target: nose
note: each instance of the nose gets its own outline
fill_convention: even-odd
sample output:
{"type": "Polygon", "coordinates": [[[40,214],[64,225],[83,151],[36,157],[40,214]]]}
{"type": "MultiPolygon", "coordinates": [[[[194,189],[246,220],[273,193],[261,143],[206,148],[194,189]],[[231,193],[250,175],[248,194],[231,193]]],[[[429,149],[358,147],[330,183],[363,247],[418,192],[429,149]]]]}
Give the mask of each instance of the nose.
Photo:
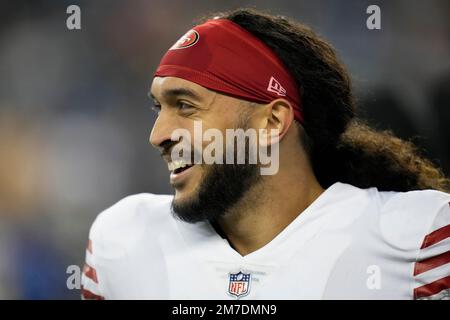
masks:
{"type": "Polygon", "coordinates": [[[168,120],[166,114],[161,111],[156,119],[156,120],[151,131],[149,140],[151,145],[154,147],[159,149],[164,142],[168,140],[170,141],[170,137],[172,133],[172,132],[169,119],[168,120]]]}
{"type": "Polygon", "coordinates": [[[163,148],[165,142],[170,142],[172,133],[176,127],[175,119],[166,112],[161,110],[155,122],[150,135],[149,140],[152,146],[159,149],[163,148]]]}

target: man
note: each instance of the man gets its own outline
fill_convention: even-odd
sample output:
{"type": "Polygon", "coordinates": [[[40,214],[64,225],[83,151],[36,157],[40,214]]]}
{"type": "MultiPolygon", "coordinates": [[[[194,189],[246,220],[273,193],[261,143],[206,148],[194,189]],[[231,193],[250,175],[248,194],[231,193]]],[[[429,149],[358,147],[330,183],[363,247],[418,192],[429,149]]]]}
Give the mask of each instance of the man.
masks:
{"type": "MultiPolygon", "coordinates": [[[[144,194],[127,197],[99,215],[91,229],[83,282],[83,297],[87,299],[413,299],[441,299],[449,297],[450,279],[450,195],[439,190],[448,189],[448,181],[429,161],[418,156],[413,146],[385,132],[377,132],[357,122],[349,78],[330,45],[304,26],[284,18],[242,9],[213,18],[193,28],[170,48],[159,65],[150,90],[158,115],[150,137],[150,143],[160,151],[170,170],[170,181],[175,191],[175,196],[144,194]],[[258,148],[266,144],[279,157],[276,173],[263,175],[261,161],[251,163],[247,154],[245,163],[205,163],[203,149],[209,141],[192,141],[199,122],[204,130],[211,129],[226,136],[227,129],[244,129],[258,131],[258,148]],[[178,148],[187,144],[190,148],[177,160],[178,148]],[[176,135],[180,128],[186,135],[176,135]]],[[[230,147],[234,146],[231,159],[237,160],[237,141],[224,141],[225,152],[217,148],[211,154],[218,159],[228,159],[230,147]]],[[[245,139],[244,148],[252,147],[250,139],[245,139]]]]}

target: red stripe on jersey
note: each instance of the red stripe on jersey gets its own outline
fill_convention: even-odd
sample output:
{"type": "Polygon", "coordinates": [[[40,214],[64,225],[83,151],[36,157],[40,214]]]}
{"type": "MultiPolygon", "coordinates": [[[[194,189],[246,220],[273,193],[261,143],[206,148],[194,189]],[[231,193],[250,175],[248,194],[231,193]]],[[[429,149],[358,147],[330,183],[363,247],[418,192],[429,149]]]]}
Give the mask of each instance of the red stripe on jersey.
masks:
{"type": "Polygon", "coordinates": [[[426,236],[425,236],[424,240],[420,249],[422,249],[426,248],[443,240],[449,237],[450,237],[450,225],[448,225],[434,231],[426,236]]]}
{"type": "Polygon", "coordinates": [[[87,263],[84,265],[83,272],[85,275],[96,283],[98,283],[98,279],[97,277],[96,270],[90,266],[87,263]]]}
{"type": "Polygon", "coordinates": [[[92,248],[92,242],[89,238],[87,246],[87,251],[92,254],[93,253],[92,248]]]}
{"type": "Polygon", "coordinates": [[[433,269],[450,262],[450,250],[446,252],[432,257],[415,263],[414,274],[414,276],[418,275],[429,270],[433,269]]]}
{"type": "Polygon", "coordinates": [[[81,290],[82,296],[83,298],[89,300],[105,300],[105,298],[103,296],[97,295],[86,289],[82,287],[81,286],[81,290]]]}
{"type": "Polygon", "coordinates": [[[414,299],[417,299],[431,296],[437,294],[443,290],[448,289],[450,288],[450,276],[446,277],[438,280],[423,286],[414,289],[414,299]]]}

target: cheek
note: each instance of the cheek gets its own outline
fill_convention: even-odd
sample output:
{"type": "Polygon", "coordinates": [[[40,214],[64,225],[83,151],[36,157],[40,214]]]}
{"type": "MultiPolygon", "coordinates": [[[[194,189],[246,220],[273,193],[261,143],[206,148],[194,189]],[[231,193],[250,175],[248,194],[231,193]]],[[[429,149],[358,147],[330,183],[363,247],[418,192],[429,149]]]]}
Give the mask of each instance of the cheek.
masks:
{"type": "Polygon", "coordinates": [[[210,128],[217,129],[221,131],[225,131],[225,129],[231,128],[235,128],[239,118],[238,116],[240,112],[239,108],[233,105],[227,105],[221,104],[214,107],[214,110],[212,110],[201,119],[205,130],[210,128]]]}
{"type": "Polygon", "coordinates": [[[195,171],[193,176],[191,188],[191,190],[196,190],[197,192],[200,186],[201,186],[203,182],[210,172],[213,166],[202,163],[204,164],[196,165],[195,171]]]}
{"type": "Polygon", "coordinates": [[[208,165],[208,164],[203,163],[199,165],[198,166],[196,174],[196,179],[199,184],[206,178],[208,174],[211,170],[212,169],[212,165],[208,165]]]}

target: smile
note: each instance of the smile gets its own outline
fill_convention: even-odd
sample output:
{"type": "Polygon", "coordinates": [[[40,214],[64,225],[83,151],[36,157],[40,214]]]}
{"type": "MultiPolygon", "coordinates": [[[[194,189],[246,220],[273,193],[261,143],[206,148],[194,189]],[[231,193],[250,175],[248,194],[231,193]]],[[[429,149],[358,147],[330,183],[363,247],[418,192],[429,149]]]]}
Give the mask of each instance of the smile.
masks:
{"type": "Polygon", "coordinates": [[[177,160],[168,163],[168,168],[171,173],[170,174],[170,182],[173,184],[181,181],[186,178],[194,165],[189,163],[182,160],[177,160]]]}
{"type": "Polygon", "coordinates": [[[171,173],[173,173],[177,174],[182,172],[188,169],[194,165],[192,164],[190,164],[182,160],[177,160],[168,163],[168,168],[171,173]]]}

